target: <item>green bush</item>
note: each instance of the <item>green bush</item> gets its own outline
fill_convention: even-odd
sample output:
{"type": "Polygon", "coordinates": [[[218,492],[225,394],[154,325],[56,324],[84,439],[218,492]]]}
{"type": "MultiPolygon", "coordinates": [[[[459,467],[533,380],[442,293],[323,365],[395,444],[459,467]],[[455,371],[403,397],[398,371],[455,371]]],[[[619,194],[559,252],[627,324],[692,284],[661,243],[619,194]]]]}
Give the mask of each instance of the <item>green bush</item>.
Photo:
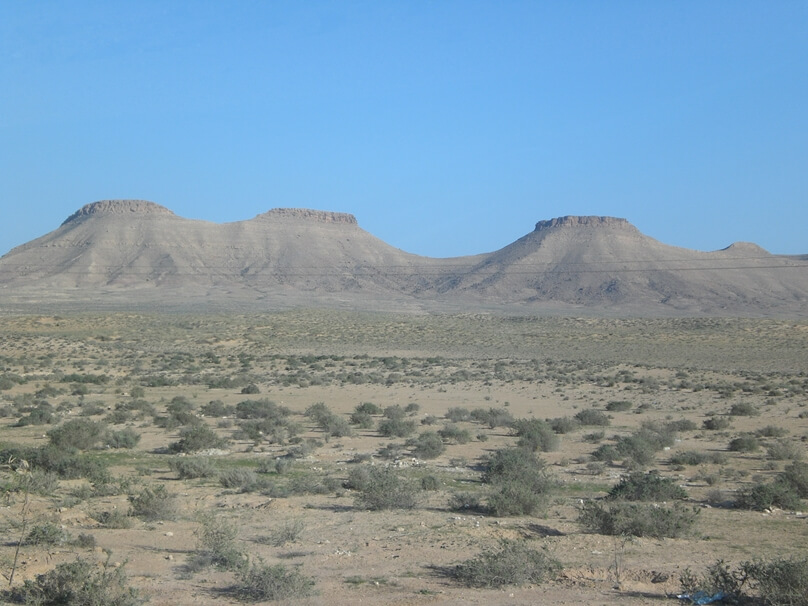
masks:
{"type": "Polygon", "coordinates": [[[573,417],[583,425],[588,426],[608,426],[610,423],[610,419],[605,413],[591,409],[582,410],[573,417]]]}
{"type": "Polygon", "coordinates": [[[548,423],[539,419],[518,419],[513,422],[512,426],[516,434],[519,438],[518,443],[520,447],[533,452],[550,452],[558,449],[560,442],[559,438],[548,423]]]}
{"type": "Polygon", "coordinates": [[[445,451],[446,447],[438,433],[430,431],[422,433],[416,438],[409,440],[405,443],[406,448],[410,449],[415,457],[423,459],[433,459],[439,456],[445,451]]]}
{"type": "Polygon", "coordinates": [[[71,538],[70,534],[57,525],[49,522],[42,524],[34,525],[25,536],[22,544],[29,545],[42,545],[55,546],[64,544],[70,542],[71,538]]]}
{"type": "Polygon", "coordinates": [[[306,597],[313,593],[314,583],[313,579],[302,574],[296,569],[288,569],[282,565],[269,565],[261,561],[252,564],[237,573],[237,582],[233,590],[241,599],[260,602],[306,597]]]}
{"type": "Polygon", "coordinates": [[[394,419],[387,419],[379,423],[378,431],[382,436],[391,437],[406,437],[415,432],[416,424],[414,420],[394,419]]]}
{"type": "Polygon", "coordinates": [[[236,524],[208,512],[199,515],[200,525],[195,532],[197,539],[197,550],[189,567],[200,568],[207,565],[211,565],[223,570],[240,570],[246,563],[246,556],[236,543],[238,528],[236,524]]]}
{"type": "Polygon", "coordinates": [[[808,463],[799,461],[796,461],[785,467],[782,477],[783,481],[790,485],[801,498],[808,498],[808,463]]]}
{"type": "Polygon", "coordinates": [[[228,440],[220,437],[211,428],[206,425],[195,425],[195,426],[183,428],[180,432],[180,440],[170,445],[170,451],[181,453],[191,453],[211,449],[225,449],[228,445],[228,440]]]}
{"type": "Polygon", "coordinates": [[[377,415],[382,413],[382,409],[377,405],[371,402],[363,402],[355,407],[355,412],[363,414],[377,415]]]}
{"type": "Polygon", "coordinates": [[[88,449],[93,447],[101,440],[105,430],[105,424],[92,421],[88,419],[73,419],[50,431],[47,434],[51,444],[55,447],[61,449],[69,449],[74,448],[80,450],[88,449]]]}
{"type": "Polygon", "coordinates": [[[752,580],[759,594],[767,604],[789,606],[808,606],[808,558],[793,559],[778,558],[770,561],[757,561],[745,564],[744,569],[752,580]]]}
{"type": "Polygon", "coordinates": [[[735,504],[737,508],[761,511],[775,507],[791,510],[800,510],[800,497],[794,487],[782,478],[778,478],[766,484],[758,483],[750,487],[739,490],[736,494],[735,504]]]}
{"type": "Polygon", "coordinates": [[[449,442],[453,442],[457,444],[465,444],[471,441],[471,433],[466,429],[461,428],[455,424],[451,423],[443,426],[443,428],[437,431],[442,440],[449,442]]]}
{"type": "Polygon", "coordinates": [[[460,407],[452,407],[447,410],[444,416],[448,420],[455,423],[460,422],[465,422],[471,420],[471,415],[468,409],[460,407]]]}
{"type": "Polygon", "coordinates": [[[570,433],[580,428],[581,424],[577,419],[567,416],[563,417],[548,420],[550,426],[555,433],[562,434],[570,433]]]}
{"type": "Polygon", "coordinates": [[[371,429],[375,426],[375,421],[372,415],[368,413],[356,411],[351,414],[350,418],[350,422],[355,425],[356,425],[361,429],[371,429]]]}
{"type": "Polygon", "coordinates": [[[209,458],[205,457],[174,457],[169,462],[169,466],[171,470],[178,474],[180,479],[186,479],[205,478],[214,476],[218,474],[218,470],[209,458]]]}
{"type": "Polygon", "coordinates": [[[140,440],[141,436],[137,432],[130,428],[126,428],[118,431],[108,431],[104,436],[103,441],[108,446],[115,449],[126,448],[130,449],[135,447],[140,440]]]}
{"type": "Polygon", "coordinates": [[[724,417],[712,417],[703,421],[702,425],[704,429],[709,430],[713,430],[718,431],[725,430],[729,428],[731,423],[729,418],[724,417]]]}
{"type": "Polygon", "coordinates": [[[643,473],[637,471],[622,478],[620,482],[612,487],[607,498],[631,501],[661,501],[687,499],[687,492],[671,479],[662,477],[656,472],[643,473]]]}
{"type": "Polygon", "coordinates": [[[808,606],[808,558],[777,558],[768,561],[758,560],[743,563],[733,569],[722,561],[708,567],[706,572],[700,575],[686,569],[680,577],[683,592],[692,596],[700,592],[710,596],[722,591],[727,596],[725,600],[736,604],[759,603],[775,606],[808,606]]]}
{"type": "Polygon", "coordinates": [[[622,502],[601,502],[590,500],[584,503],[579,515],[578,522],[588,531],[611,536],[628,536],[662,538],[668,537],[675,538],[680,537],[691,531],[699,510],[676,503],[672,506],[664,506],[648,503],[622,502]]]}
{"type": "Polygon", "coordinates": [[[737,403],[732,405],[729,412],[730,416],[756,416],[760,414],[759,410],[755,406],[750,403],[745,402],[743,403],[737,403]]]}
{"type": "Polygon", "coordinates": [[[163,485],[158,485],[154,487],[145,487],[136,495],[129,495],[130,507],[130,515],[146,521],[171,520],[175,519],[177,515],[177,508],[175,496],[170,494],[163,485]]]}
{"type": "Polygon", "coordinates": [[[555,480],[547,473],[544,461],[538,459],[534,453],[522,448],[513,448],[496,451],[490,458],[483,476],[483,482],[492,486],[493,490],[488,498],[488,505],[491,513],[498,516],[517,515],[532,515],[546,508],[556,484],[555,480]]]}
{"type": "Polygon", "coordinates": [[[94,562],[78,559],[74,562],[60,564],[53,570],[39,575],[33,580],[26,580],[22,586],[11,590],[12,599],[17,602],[42,606],[135,606],[146,602],[138,594],[136,590],[128,586],[128,582],[123,566],[115,567],[108,564],[100,568],[94,562]]]}
{"type": "Polygon", "coordinates": [[[735,452],[752,452],[756,451],[761,447],[759,442],[752,434],[748,434],[737,437],[731,440],[728,446],[728,450],[735,452]]]}
{"type": "Polygon", "coordinates": [[[610,412],[621,412],[629,410],[632,406],[631,402],[623,400],[609,401],[606,406],[606,410],[610,412]]]}
{"type": "Polygon", "coordinates": [[[497,588],[510,585],[538,584],[553,578],[561,569],[560,563],[548,555],[545,550],[532,548],[526,541],[503,540],[497,549],[486,549],[479,555],[457,565],[449,571],[451,577],[469,587],[484,588],[497,588]]]}
{"type": "Polygon", "coordinates": [[[673,455],[669,462],[673,465],[700,465],[709,463],[716,464],[725,464],[727,461],[727,455],[723,453],[707,453],[695,451],[683,451],[673,455]]]}
{"type": "Polygon", "coordinates": [[[251,490],[258,484],[258,476],[254,471],[246,469],[234,468],[220,472],[219,477],[219,481],[222,487],[229,489],[236,489],[246,492],[251,490]]]}
{"type": "Polygon", "coordinates": [[[392,469],[364,466],[356,469],[364,469],[365,476],[357,486],[358,493],[356,497],[356,505],[362,509],[375,510],[402,509],[411,509],[417,506],[419,499],[419,489],[411,482],[395,473],[392,469]]]}
{"type": "Polygon", "coordinates": [[[767,446],[767,458],[774,460],[798,460],[803,458],[804,454],[803,447],[798,443],[787,440],[781,439],[767,446]]]}

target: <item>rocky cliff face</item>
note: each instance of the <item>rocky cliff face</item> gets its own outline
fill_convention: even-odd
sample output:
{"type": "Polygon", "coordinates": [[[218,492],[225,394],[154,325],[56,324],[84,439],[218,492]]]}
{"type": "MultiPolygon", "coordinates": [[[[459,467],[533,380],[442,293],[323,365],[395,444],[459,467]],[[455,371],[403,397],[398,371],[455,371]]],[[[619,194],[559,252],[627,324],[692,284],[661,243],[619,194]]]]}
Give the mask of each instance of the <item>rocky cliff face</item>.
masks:
{"type": "Polygon", "coordinates": [[[535,231],[541,231],[555,228],[574,227],[616,227],[637,230],[626,219],[603,216],[565,216],[548,220],[542,220],[536,223],[535,231]]]}
{"type": "Polygon", "coordinates": [[[163,206],[150,201],[140,200],[104,200],[85,205],[66,219],[62,225],[94,215],[109,214],[125,215],[129,214],[150,215],[176,216],[173,212],[163,206]]]}

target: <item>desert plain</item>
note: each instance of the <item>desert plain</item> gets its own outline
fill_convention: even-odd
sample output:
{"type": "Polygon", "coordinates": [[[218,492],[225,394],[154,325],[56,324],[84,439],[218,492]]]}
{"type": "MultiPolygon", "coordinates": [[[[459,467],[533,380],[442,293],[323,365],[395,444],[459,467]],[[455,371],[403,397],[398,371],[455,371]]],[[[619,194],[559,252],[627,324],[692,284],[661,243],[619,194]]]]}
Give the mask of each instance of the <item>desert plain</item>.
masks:
{"type": "Polygon", "coordinates": [[[475,313],[395,313],[300,309],[251,314],[115,313],[4,313],[0,320],[0,565],[7,596],[59,565],[79,559],[102,571],[123,571],[126,584],[151,605],[235,604],[270,601],[250,593],[247,566],[271,568],[290,584],[276,602],[300,604],[654,604],[676,599],[686,569],[698,574],[721,559],[730,567],[751,561],[805,556],[808,538],[808,502],[798,499],[796,507],[762,506],[751,497],[756,486],[769,486],[804,460],[808,443],[808,321],[764,318],[582,318],[475,313]],[[673,499],[638,503],[684,516],[674,536],[606,534],[581,521],[587,502],[608,506],[610,490],[630,476],[662,478],[683,491],[673,499]],[[527,427],[553,429],[529,449],[538,462],[547,491],[522,514],[497,506],[491,461],[523,444],[527,427]],[[544,580],[476,583],[461,574],[505,546],[525,548],[552,561],[544,580]],[[639,454],[622,447],[644,438],[639,454]],[[379,493],[372,481],[393,482],[379,493]]]}

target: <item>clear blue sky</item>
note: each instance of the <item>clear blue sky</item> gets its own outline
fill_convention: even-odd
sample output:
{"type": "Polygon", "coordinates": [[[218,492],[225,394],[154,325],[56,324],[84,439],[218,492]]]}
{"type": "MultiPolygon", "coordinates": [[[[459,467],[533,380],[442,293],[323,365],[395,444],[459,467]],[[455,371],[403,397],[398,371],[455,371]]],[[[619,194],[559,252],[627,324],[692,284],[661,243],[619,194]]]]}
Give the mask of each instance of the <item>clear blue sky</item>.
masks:
{"type": "Polygon", "coordinates": [[[786,1],[461,1],[72,1],[0,0],[0,253],[52,230],[81,205],[107,197],[154,200],[184,217],[220,222],[243,220],[275,207],[303,207],[354,213],[363,229],[406,251],[440,257],[495,251],[532,230],[536,221],[571,214],[623,216],[648,235],[669,244],[702,250],[715,250],[736,241],[752,241],[775,253],[808,253],[808,2],[786,1]]]}

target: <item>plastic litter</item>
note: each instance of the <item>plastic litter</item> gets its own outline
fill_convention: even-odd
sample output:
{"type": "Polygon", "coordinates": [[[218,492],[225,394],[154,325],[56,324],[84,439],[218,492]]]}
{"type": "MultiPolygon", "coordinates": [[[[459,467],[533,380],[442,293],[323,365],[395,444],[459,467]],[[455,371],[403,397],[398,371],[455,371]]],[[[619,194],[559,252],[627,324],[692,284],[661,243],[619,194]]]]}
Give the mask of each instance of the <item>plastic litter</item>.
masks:
{"type": "Polygon", "coordinates": [[[729,594],[721,591],[711,595],[707,592],[703,591],[699,591],[692,594],[683,594],[677,595],[677,598],[681,600],[689,600],[691,604],[698,605],[704,605],[722,601],[725,598],[729,597],[729,594]]]}

